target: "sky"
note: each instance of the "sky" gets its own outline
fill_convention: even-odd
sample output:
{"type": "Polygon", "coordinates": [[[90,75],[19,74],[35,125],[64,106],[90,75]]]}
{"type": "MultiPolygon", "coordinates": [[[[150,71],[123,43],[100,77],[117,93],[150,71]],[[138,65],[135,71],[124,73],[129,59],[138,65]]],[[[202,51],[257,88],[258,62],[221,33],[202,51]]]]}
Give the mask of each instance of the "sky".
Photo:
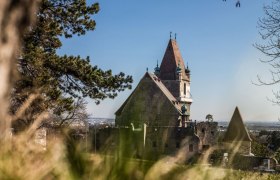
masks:
{"type": "MultiPolygon", "coordinates": [[[[272,0],[241,0],[241,8],[235,8],[235,0],[228,0],[224,2],[220,0],[143,0],[139,1],[127,0],[99,0],[100,12],[93,16],[97,23],[96,30],[89,32],[84,36],[76,37],[69,39],[63,39],[63,45],[59,52],[60,54],[79,55],[83,57],[90,56],[92,65],[96,65],[105,70],[112,69],[113,73],[123,72],[134,77],[133,89],[119,93],[118,98],[104,100],[97,106],[93,100],[88,99],[88,111],[93,117],[114,118],[114,114],[134,89],[148,68],[152,73],[157,61],[161,62],[169,39],[169,32],[177,33],[177,42],[184,60],[188,64],[191,71],[191,93],[194,101],[191,107],[191,119],[200,120],[205,120],[205,115],[211,113],[216,121],[229,121],[237,105],[245,121],[277,121],[280,116],[279,106],[273,104],[266,98],[273,98],[272,90],[276,91],[279,85],[271,86],[256,86],[251,82],[257,82],[257,74],[265,80],[270,80],[269,70],[270,66],[259,61],[266,58],[252,45],[257,42],[262,42],[258,31],[257,24],[259,18],[264,16],[263,9],[263,4],[270,4],[272,0]]],[[[89,4],[97,1],[88,1],[89,4]]]]}

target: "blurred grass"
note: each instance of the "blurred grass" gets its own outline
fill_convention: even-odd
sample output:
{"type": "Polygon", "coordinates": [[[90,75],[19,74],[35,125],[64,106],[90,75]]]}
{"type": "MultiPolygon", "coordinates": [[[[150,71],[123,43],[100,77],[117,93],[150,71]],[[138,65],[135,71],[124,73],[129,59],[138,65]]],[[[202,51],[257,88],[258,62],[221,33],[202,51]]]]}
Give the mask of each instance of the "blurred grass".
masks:
{"type": "Polygon", "coordinates": [[[186,165],[180,160],[181,156],[167,156],[162,158],[157,161],[152,161],[126,157],[123,152],[127,152],[124,147],[120,147],[114,154],[110,155],[99,153],[89,153],[85,151],[83,143],[73,139],[70,135],[66,133],[60,138],[48,141],[48,146],[47,150],[43,150],[34,140],[32,135],[26,131],[9,139],[3,144],[1,144],[0,155],[0,179],[59,179],[81,180],[85,179],[108,180],[124,180],[128,179],[135,180],[174,180],[188,179],[193,180],[209,180],[224,179],[228,180],[235,179],[247,179],[251,180],[266,179],[280,179],[280,174],[273,174],[229,169],[221,168],[218,164],[216,167],[210,166],[206,159],[206,153],[191,164],[186,165]]]}
{"type": "Polygon", "coordinates": [[[114,156],[107,156],[96,154],[91,154],[90,158],[92,162],[93,172],[91,178],[98,179],[136,179],[159,180],[170,180],[177,179],[179,180],[184,179],[199,180],[234,179],[247,179],[251,180],[264,179],[280,179],[280,174],[275,174],[256,172],[227,169],[217,167],[210,167],[206,165],[199,164],[193,165],[182,165],[172,162],[173,158],[169,157],[164,158],[156,162],[136,159],[129,158],[121,159],[117,160],[122,163],[120,167],[116,160],[114,156]]]}

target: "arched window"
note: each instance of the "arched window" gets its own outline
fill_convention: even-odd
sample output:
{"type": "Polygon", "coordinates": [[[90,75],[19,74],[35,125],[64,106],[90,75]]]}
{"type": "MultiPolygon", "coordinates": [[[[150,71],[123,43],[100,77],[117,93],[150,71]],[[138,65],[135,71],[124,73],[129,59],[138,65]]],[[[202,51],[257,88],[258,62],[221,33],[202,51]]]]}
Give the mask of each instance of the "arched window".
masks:
{"type": "Polygon", "coordinates": [[[186,83],[184,83],[184,95],[186,95],[186,83]]]}

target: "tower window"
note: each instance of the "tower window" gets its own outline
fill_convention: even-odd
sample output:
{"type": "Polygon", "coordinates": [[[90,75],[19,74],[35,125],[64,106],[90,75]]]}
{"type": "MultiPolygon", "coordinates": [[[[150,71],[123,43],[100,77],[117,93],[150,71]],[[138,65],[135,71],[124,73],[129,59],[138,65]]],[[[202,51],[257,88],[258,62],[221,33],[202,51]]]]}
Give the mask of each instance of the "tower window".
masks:
{"type": "Polygon", "coordinates": [[[184,83],[184,95],[186,95],[186,83],[184,83]]]}
{"type": "Polygon", "coordinates": [[[176,148],[180,148],[180,143],[178,142],[176,142],[176,148]]]}

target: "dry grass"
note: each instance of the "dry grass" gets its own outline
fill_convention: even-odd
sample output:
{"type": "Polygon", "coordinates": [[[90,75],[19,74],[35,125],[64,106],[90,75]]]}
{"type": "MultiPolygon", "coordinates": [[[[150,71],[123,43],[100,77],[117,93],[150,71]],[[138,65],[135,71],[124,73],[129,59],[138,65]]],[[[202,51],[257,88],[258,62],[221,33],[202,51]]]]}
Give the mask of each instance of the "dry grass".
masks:
{"type": "Polygon", "coordinates": [[[92,164],[92,170],[93,174],[89,177],[91,178],[103,180],[104,179],[131,179],[135,180],[139,179],[152,180],[214,180],[224,179],[229,180],[241,179],[246,180],[276,179],[280,179],[280,175],[276,174],[262,173],[258,172],[242,171],[238,170],[228,169],[217,167],[212,167],[205,165],[201,164],[191,165],[181,165],[176,163],[177,161],[175,157],[166,157],[156,162],[134,159],[119,159],[115,157],[111,156],[105,156],[97,154],[91,156],[92,164]]]}

